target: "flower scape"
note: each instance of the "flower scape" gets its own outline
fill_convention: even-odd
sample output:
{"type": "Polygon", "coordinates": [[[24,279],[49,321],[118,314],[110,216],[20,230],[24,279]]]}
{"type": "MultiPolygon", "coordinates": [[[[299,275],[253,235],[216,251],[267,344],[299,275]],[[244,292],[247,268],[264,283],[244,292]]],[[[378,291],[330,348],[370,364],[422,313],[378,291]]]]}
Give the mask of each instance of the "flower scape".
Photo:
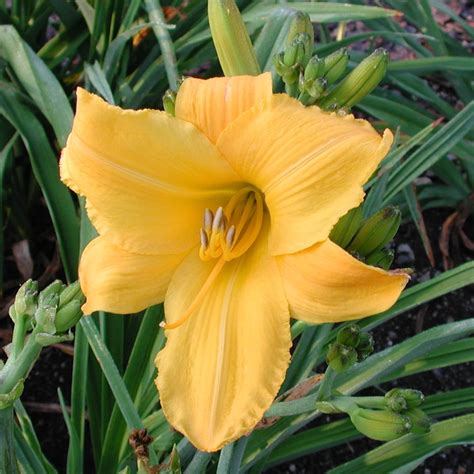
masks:
{"type": "Polygon", "coordinates": [[[72,190],[85,197],[89,216],[99,235],[84,250],[79,269],[80,283],[87,300],[82,309],[87,314],[100,310],[128,315],[164,301],[166,346],[156,357],[157,381],[161,404],[168,421],[200,450],[215,451],[252,430],[272,403],[284,379],[290,360],[290,318],[300,319],[315,324],[357,319],[384,311],[394,304],[408,281],[407,274],[368,266],[329,240],[330,231],[341,217],[364,200],[363,186],[390,149],[393,137],[388,129],[380,136],[367,121],[321,111],[317,106],[307,107],[285,94],[273,94],[271,75],[239,76],[205,80],[186,78],[177,93],[175,116],[159,110],[123,110],[80,88],[73,128],[61,158],[61,178],[72,190]]]}

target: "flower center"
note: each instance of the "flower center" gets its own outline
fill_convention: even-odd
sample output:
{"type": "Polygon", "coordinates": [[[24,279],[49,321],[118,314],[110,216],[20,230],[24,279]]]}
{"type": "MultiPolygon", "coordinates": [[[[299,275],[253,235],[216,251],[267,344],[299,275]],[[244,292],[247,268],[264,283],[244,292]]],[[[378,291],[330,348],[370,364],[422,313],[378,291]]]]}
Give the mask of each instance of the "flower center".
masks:
{"type": "Polygon", "coordinates": [[[250,248],[257,238],[262,227],[264,212],[264,203],[262,193],[249,186],[238,191],[230,200],[225,208],[219,207],[214,214],[211,210],[205,209],[203,219],[203,225],[200,231],[201,246],[199,252],[200,259],[207,261],[218,258],[217,262],[191,304],[179,319],[171,323],[159,323],[165,329],[173,329],[182,325],[193,313],[199,306],[226,263],[241,256],[250,248]]]}
{"type": "Polygon", "coordinates": [[[251,187],[245,187],[237,192],[230,200],[225,209],[220,206],[214,214],[210,209],[205,209],[203,219],[203,225],[200,231],[201,245],[199,252],[200,258],[204,261],[221,257],[227,262],[241,256],[250,248],[257,238],[262,226],[264,211],[263,197],[260,192],[251,187]]]}

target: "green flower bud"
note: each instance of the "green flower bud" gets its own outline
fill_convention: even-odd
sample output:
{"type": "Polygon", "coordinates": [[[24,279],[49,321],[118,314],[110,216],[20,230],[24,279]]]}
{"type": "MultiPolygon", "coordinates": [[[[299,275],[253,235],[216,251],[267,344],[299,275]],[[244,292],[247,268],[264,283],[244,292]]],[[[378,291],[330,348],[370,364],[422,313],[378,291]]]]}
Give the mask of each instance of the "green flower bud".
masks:
{"type": "Polygon", "coordinates": [[[371,93],[384,77],[389,59],[388,51],[380,48],[365,59],[328,94],[320,104],[323,109],[332,110],[342,107],[352,107],[366,96],[371,93]]]}
{"type": "Polygon", "coordinates": [[[208,2],[208,18],[212,37],[223,72],[227,76],[246,75],[258,75],[260,70],[252,44],[246,28],[238,8],[234,0],[214,0],[208,2]]]}
{"type": "Polygon", "coordinates": [[[326,360],[327,364],[336,372],[341,372],[347,369],[356,363],[358,358],[356,350],[352,347],[347,346],[340,344],[336,342],[330,345],[327,355],[326,360]]]}
{"type": "Polygon", "coordinates": [[[164,109],[169,115],[174,116],[175,116],[175,105],[177,93],[170,89],[168,89],[163,96],[162,100],[164,109]]]}
{"type": "Polygon", "coordinates": [[[57,294],[50,293],[43,297],[41,304],[39,304],[34,317],[37,325],[40,329],[40,331],[49,334],[55,334],[56,330],[55,325],[55,320],[57,309],[58,302],[59,298],[57,294]]]}
{"type": "Polygon", "coordinates": [[[417,390],[411,389],[395,388],[387,392],[385,396],[388,408],[394,411],[399,411],[408,410],[419,407],[424,401],[424,396],[422,392],[417,390]]]}
{"type": "Polygon", "coordinates": [[[308,83],[305,88],[306,92],[315,100],[319,99],[326,89],[327,87],[327,82],[325,78],[320,77],[311,83],[308,83]]]}
{"type": "Polygon", "coordinates": [[[305,82],[310,81],[314,81],[323,74],[324,70],[324,60],[323,60],[317,56],[313,56],[309,61],[305,68],[303,77],[305,82]]]}
{"type": "Polygon", "coordinates": [[[378,212],[365,221],[350,244],[348,245],[347,250],[354,252],[364,257],[376,251],[381,248],[393,239],[397,232],[401,222],[401,213],[398,208],[391,206],[378,212]]]}
{"type": "Polygon", "coordinates": [[[312,46],[314,42],[314,29],[310,19],[309,15],[300,11],[296,11],[296,13],[289,28],[288,35],[286,41],[287,48],[291,43],[299,34],[304,33],[308,35],[312,51],[312,46]]]}
{"type": "Polygon", "coordinates": [[[276,72],[280,75],[285,83],[286,84],[292,85],[297,83],[299,75],[299,71],[297,67],[290,67],[285,64],[283,60],[285,52],[280,52],[274,56],[273,60],[276,72]]]}
{"type": "Polygon", "coordinates": [[[421,434],[429,432],[431,428],[431,421],[429,417],[425,412],[418,408],[412,408],[403,414],[409,418],[412,424],[411,433],[421,434]]]}
{"type": "Polygon", "coordinates": [[[383,269],[388,270],[393,262],[395,254],[393,250],[383,248],[369,254],[366,258],[366,263],[369,265],[375,266],[383,269]]]}
{"type": "Polygon", "coordinates": [[[341,217],[330,233],[330,239],[340,247],[345,249],[361,226],[363,221],[363,211],[362,206],[352,209],[347,213],[341,217]]]}
{"type": "Polygon", "coordinates": [[[358,325],[353,323],[339,330],[337,334],[337,343],[355,348],[358,346],[360,339],[360,329],[358,325]]]}
{"type": "Polygon", "coordinates": [[[9,313],[14,322],[18,316],[23,316],[32,317],[36,309],[37,304],[38,286],[36,281],[29,279],[19,288],[15,297],[14,305],[11,306],[9,313]]]}
{"type": "Polygon", "coordinates": [[[386,405],[388,409],[394,412],[399,413],[406,411],[408,407],[407,403],[404,397],[399,395],[393,394],[394,395],[387,397],[386,395],[386,405]]]}
{"type": "Polygon", "coordinates": [[[285,50],[283,57],[283,63],[288,67],[301,68],[301,69],[305,68],[311,57],[312,50],[312,46],[311,39],[310,35],[306,33],[299,33],[293,40],[285,50]]]}
{"type": "Polygon", "coordinates": [[[342,76],[346,69],[349,61],[349,56],[348,52],[346,48],[342,48],[327,56],[324,60],[325,67],[324,72],[324,76],[327,80],[329,84],[333,84],[342,76]]]}
{"type": "Polygon", "coordinates": [[[46,303],[48,306],[51,300],[51,296],[59,296],[60,292],[66,287],[60,280],[56,280],[53,282],[40,292],[38,300],[38,305],[40,306],[46,303]]]}
{"type": "Polygon", "coordinates": [[[81,289],[79,281],[77,281],[67,286],[67,287],[62,290],[59,296],[59,307],[62,307],[71,301],[75,299],[79,299],[83,300],[85,299],[81,289]]]}
{"type": "Polygon", "coordinates": [[[361,331],[359,343],[357,347],[358,359],[359,362],[367,358],[371,354],[373,353],[374,349],[374,341],[373,337],[370,333],[362,332],[361,331]]]}
{"type": "Polygon", "coordinates": [[[388,441],[396,439],[410,432],[412,428],[412,423],[408,417],[386,410],[377,410],[358,408],[351,412],[350,417],[353,424],[359,432],[372,439],[382,441],[388,441]]]}
{"type": "Polygon", "coordinates": [[[55,319],[55,323],[56,333],[62,333],[66,331],[72,327],[78,322],[82,315],[81,307],[83,302],[78,299],[69,302],[65,305],[60,308],[56,313],[55,319]]]}

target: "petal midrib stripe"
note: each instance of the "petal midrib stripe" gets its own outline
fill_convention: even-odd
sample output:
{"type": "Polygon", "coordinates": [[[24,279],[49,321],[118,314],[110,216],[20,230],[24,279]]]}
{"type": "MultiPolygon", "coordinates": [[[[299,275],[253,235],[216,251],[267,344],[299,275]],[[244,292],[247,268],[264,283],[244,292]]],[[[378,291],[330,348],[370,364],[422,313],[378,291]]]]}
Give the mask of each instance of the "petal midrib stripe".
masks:
{"type": "Polygon", "coordinates": [[[88,144],[76,134],[71,136],[72,142],[77,141],[76,145],[82,148],[85,154],[91,159],[125,175],[130,178],[140,182],[145,183],[162,191],[181,196],[196,199],[202,198],[208,196],[227,194],[233,194],[237,186],[233,183],[233,187],[219,188],[208,188],[200,190],[177,185],[162,181],[126,167],[106,158],[99,152],[88,144]]]}

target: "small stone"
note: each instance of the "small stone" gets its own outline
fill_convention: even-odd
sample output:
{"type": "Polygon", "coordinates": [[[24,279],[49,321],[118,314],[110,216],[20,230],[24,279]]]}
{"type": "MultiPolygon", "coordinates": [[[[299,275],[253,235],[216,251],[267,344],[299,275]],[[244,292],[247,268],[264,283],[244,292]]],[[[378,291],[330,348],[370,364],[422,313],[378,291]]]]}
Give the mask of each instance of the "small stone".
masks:
{"type": "Polygon", "coordinates": [[[400,244],[397,248],[397,264],[402,266],[404,265],[408,265],[412,264],[415,260],[415,256],[413,251],[411,247],[407,244],[400,244]]]}

